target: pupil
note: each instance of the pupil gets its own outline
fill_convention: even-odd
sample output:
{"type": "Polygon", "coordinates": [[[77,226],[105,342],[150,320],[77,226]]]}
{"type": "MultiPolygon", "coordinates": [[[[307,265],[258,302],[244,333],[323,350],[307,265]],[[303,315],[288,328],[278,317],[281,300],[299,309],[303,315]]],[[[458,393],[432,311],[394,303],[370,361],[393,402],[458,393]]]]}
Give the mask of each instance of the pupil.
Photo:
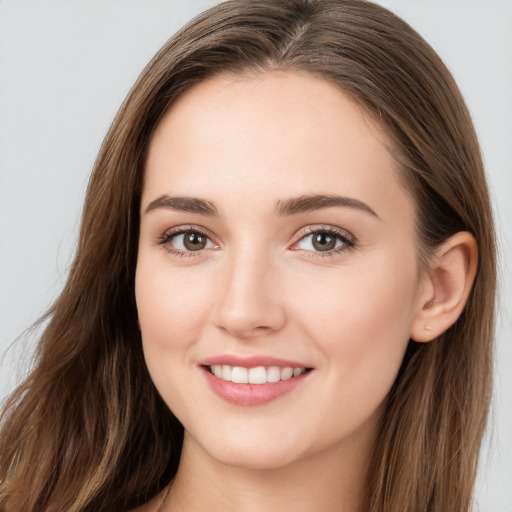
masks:
{"type": "Polygon", "coordinates": [[[185,247],[189,250],[196,251],[204,248],[206,244],[206,237],[198,233],[188,233],[184,238],[184,243],[185,247]]]}
{"type": "Polygon", "coordinates": [[[313,245],[317,250],[322,251],[326,251],[334,249],[336,244],[336,239],[328,234],[324,233],[317,233],[313,238],[313,245]]]}

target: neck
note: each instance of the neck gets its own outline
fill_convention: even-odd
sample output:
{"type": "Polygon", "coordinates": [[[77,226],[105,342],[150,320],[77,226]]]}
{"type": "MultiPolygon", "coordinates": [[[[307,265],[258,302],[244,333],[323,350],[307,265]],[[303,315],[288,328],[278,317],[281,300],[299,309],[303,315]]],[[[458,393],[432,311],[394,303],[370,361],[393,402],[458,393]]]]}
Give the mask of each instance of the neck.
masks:
{"type": "Polygon", "coordinates": [[[308,456],[285,466],[267,469],[252,469],[229,466],[210,457],[195,441],[191,436],[186,433],[178,472],[174,480],[162,511],[183,512],[221,510],[228,512],[253,512],[265,510],[292,510],[296,512],[309,512],[313,510],[322,510],[322,512],[359,512],[366,481],[367,469],[372,443],[346,439],[342,446],[330,447],[323,452],[308,456]]]}

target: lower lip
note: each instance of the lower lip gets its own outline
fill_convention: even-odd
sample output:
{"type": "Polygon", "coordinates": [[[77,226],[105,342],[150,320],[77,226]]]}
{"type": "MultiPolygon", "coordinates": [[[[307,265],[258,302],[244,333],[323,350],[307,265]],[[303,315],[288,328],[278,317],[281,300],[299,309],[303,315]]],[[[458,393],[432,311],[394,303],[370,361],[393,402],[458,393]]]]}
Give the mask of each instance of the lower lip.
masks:
{"type": "Polygon", "coordinates": [[[213,375],[207,368],[203,367],[202,369],[210,387],[217,395],[226,401],[237,405],[250,406],[261,405],[269,402],[291,392],[301,385],[312,371],[307,371],[299,376],[273,383],[257,384],[240,384],[226,381],[213,375]]]}

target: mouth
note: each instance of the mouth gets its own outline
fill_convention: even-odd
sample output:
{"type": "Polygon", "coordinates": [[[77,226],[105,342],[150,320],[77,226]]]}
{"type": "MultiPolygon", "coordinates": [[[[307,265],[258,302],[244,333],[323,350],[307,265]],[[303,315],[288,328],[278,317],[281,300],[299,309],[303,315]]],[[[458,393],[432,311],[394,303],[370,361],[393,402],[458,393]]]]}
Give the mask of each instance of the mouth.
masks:
{"type": "Polygon", "coordinates": [[[313,372],[314,368],[302,366],[297,362],[267,357],[258,356],[243,358],[225,355],[215,357],[201,362],[199,366],[211,390],[224,401],[239,406],[260,406],[284,396],[297,393],[297,389],[303,388],[313,372]]]}
{"type": "Polygon", "coordinates": [[[237,384],[248,384],[261,385],[269,383],[276,383],[282,381],[287,381],[298,377],[312,370],[313,368],[285,366],[287,367],[271,366],[262,366],[250,367],[234,366],[226,364],[214,364],[212,365],[202,365],[206,370],[216,377],[226,382],[231,382],[237,384]]]}

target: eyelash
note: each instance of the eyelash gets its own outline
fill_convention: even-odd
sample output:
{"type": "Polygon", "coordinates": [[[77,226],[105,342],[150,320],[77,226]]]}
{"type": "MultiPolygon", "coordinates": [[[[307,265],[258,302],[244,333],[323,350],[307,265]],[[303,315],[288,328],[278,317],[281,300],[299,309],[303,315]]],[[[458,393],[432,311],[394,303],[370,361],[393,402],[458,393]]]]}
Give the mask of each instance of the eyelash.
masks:
{"type": "MultiPolygon", "coordinates": [[[[313,227],[309,226],[300,231],[297,240],[293,243],[292,247],[297,245],[308,236],[319,234],[330,236],[341,241],[343,245],[328,251],[315,251],[303,250],[309,258],[319,258],[330,257],[340,253],[354,248],[356,244],[356,238],[344,230],[330,226],[313,227]]],[[[180,258],[197,257],[204,249],[196,251],[183,251],[172,246],[170,242],[176,237],[183,234],[194,233],[201,235],[211,241],[212,237],[207,231],[196,226],[188,226],[184,227],[178,227],[166,232],[157,240],[157,244],[161,246],[169,253],[180,258]]],[[[294,250],[302,250],[300,249],[291,249],[294,250]]]]}
{"type": "MultiPolygon", "coordinates": [[[[327,226],[313,227],[309,226],[300,231],[297,241],[292,245],[294,246],[307,237],[312,235],[319,234],[330,236],[341,241],[343,245],[340,247],[327,251],[304,251],[309,258],[318,258],[331,257],[340,253],[352,249],[356,246],[356,241],[355,237],[344,230],[331,226],[327,226]]],[[[297,251],[301,249],[293,249],[297,251]]]]}
{"type": "Polygon", "coordinates": [[[157,244],[163,247],[165,251],[175,256],[182,258],[194,257],[199,256],[202,250],[194,251],[183,251],[175,248],[171,244],[172,239],[180,235],[190,233],[196,233],[210,240],[212,237],[207,231],[195,226],[184,226],[174,228],[166,232],[157,240],[157,244]]]}

